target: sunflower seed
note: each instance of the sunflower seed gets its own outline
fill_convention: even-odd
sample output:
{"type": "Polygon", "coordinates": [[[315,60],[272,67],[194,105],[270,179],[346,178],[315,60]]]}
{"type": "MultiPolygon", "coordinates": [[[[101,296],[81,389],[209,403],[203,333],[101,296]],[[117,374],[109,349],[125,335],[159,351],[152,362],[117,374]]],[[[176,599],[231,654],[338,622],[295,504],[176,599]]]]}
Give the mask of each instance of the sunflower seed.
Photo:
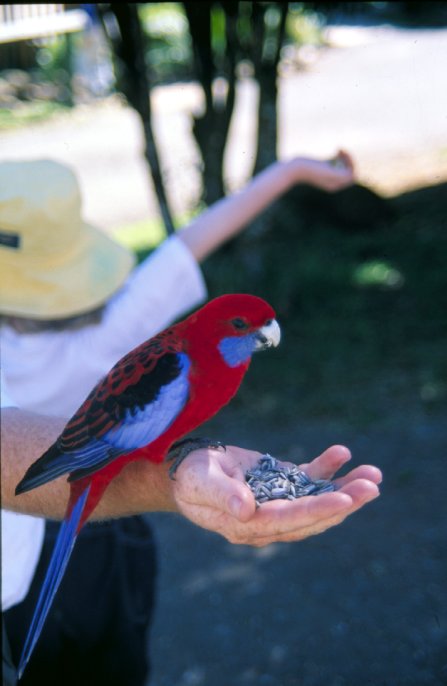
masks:
{"type": "Polygon", "coordinates": [[[296,466],[290,468],[279,465],[278,461],[269,454],[264,454],[254,467],[246,472],[246,482],[251,489],[258,505],[269,500],[284,499],[291,500],[308,495],[316,495],[335,490],[335,484],[329,480],[321,479],[313,480],[303,471],[296,466]]]}

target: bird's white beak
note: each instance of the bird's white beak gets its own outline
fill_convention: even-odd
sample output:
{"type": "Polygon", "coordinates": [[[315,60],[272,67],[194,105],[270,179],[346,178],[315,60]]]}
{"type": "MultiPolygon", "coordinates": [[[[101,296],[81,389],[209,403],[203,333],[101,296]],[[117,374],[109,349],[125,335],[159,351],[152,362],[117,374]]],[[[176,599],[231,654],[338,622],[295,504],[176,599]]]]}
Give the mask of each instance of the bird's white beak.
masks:
{"type": "Polygon", "coordinates": [[[276,319],[273,319],[267,324],[259,329],[257,333],[257,337],[258,343],[256,349],[258,350],[271,347],[275,347],[279,344],[281,336],[281,331],[278,323],[276,319]]]}

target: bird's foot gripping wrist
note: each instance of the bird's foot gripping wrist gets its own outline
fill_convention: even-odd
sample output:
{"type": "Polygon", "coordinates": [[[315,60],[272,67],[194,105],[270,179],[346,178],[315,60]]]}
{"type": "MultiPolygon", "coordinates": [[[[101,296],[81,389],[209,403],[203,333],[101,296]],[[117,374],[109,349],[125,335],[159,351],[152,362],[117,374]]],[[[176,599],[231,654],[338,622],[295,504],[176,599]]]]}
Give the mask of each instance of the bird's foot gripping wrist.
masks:
{"type": "Polygon", "coordinates": [[[169,475],[171,479],[175,479],[175,474],[178,468],[185,458],[192,452],[199,449],[221,449],[225,450],[225,446],[222,442],[203,437],[194,437],[181,440],[174,443],[168,453],[167,458],[168,461],[172,462],[169,468],[169,475]]]}

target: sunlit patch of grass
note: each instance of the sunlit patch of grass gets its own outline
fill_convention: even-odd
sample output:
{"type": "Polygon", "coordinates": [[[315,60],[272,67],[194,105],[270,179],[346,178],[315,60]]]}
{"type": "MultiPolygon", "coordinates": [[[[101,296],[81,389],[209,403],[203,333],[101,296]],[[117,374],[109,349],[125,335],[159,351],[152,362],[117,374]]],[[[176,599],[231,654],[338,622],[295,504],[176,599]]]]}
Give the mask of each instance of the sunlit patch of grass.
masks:
{"type": "Polygon", "coordinates": [[[353,280],[355,284],[362,287],[400,288],[404,283],[404,277],[400,271],[384,261],[380,260],[372,260],[362,264],[355,268],[353,275],[353,280]]]}
{"type": "MultiPolygon", "coordinates": [[[[140,262],[167,237],[166,229],[161,218],[155,218],[134,222],[117,228],[113,233],[114,238],[123,245],[136,253],[138,262],[140,262]]],[[[199,211],[187,214],[173,220],[176,230],[181,230],[181,228],[186,226],[199,211]]]]}
{"type": "Polygon", "coordinates": [[[52,101],[36,101],[34,102],[24,103],[17,107],[13,108],[0,108],[0,130],[15,129],[19,127],[47,120],[49,118],[58,114],[67,112],[70,108],[63,104],[52,101]]]}
{"type": "Polygon", "coordinates": [[[163,241],[166,235],[165,228],[161,219],[152,219],[148,220],[144,220],[120,227],[114,231],[114,238],[123,245],[138,254],[144,251],[149,251],[153,249],[163,241]]]}
{"type": "Polygon", "coordinates": [[[286,27],[287,34],[293,41],[296,45],[319,45],[323,44],[322,25],[321,17],[315,12],[310,11],[297,6],[292,5],[287,16],[286,27]]]}

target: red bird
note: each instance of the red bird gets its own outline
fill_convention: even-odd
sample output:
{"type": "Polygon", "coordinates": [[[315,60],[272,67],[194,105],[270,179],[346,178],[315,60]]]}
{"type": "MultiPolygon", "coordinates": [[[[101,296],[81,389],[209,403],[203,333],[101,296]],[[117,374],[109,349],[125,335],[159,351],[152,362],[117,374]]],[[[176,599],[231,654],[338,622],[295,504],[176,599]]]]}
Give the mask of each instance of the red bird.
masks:
{"type": "MultiPolygon", "coordinates": [[[[262,299],[251,295],[235,294],[216,298],[181,322],[171,327],[139,346],[122,358],[93,390],[68,423],[57,440],[28,470],[16,489],[16,494],[23,493],[69,472],[71,488],[66,514],[62,524],[25,643],[18,671],[20,677],[30,657],[62,578],[79,531],[97,505],[109,483],[130,462],[137,459],[146,459],[158,464],[166,458],[173,444],[214,415],[235,395],[249,366],[253,352],[279,344],[280,330],[272,307],[262,299]]],[[[171,472],[175,472],[179,462],[193,448],[193,444],[181,452],[171,472]]]]}

